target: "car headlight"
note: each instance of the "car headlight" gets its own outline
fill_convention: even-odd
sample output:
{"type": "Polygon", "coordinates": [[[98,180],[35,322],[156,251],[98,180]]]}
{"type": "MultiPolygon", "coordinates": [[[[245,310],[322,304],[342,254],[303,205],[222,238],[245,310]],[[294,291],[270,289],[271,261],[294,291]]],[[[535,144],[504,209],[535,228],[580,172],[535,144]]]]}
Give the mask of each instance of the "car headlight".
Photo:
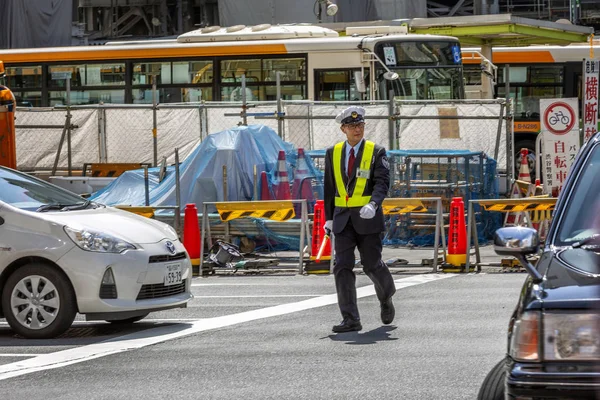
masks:
{"type": "Polygon", "coordinates": [[[510,346],[510,356],[517,361],[539,361],[539,343],[540,321],[540,313],[536,311],[529,311],[523,313],[520,319],[516,320],[514,323],[510,346]]]}
{"type": "Polygon", "coordinates": [[[600,315],[591,313],[556,313],[544,313],[544,358],[548,360],[600,360],[600,315]]]}
{"type": "Polygon", "coordinates": [[[63,228],[67,234],[77,246],[86,251],[114,253],[121,253],[126,250],[133,249],[137,249],[134,245],[114,236],[108,234],[87,229],[78,229],[66,226],[63,228]]]}

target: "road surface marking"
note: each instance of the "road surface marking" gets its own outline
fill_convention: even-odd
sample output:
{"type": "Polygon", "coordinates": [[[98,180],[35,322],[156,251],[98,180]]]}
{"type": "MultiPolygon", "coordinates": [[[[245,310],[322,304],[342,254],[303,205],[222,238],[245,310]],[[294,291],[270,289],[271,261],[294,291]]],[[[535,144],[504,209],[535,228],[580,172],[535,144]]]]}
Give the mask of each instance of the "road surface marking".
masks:
{"type": "MultiPolygon", "coordinates": [[[[0,381],[14,377],[45,370],[58,368],[110,355],[132,350],[198,333],[248,322],[292,313],[334,304],[337,304],[337,294],[332,294],[312,298],[293,303],[285,304],[218,317],[195,320],[185,323],[163,326],[129,334],[97,343],[42,355],[8,364],[0,365],[0,381]]],[[[456,274],[423,274],[395,280],[396,288],[401,289],[457,276],[456,274]]],[[[357,288],[357,298],[375,295],[374,285],[357,288]]]]}

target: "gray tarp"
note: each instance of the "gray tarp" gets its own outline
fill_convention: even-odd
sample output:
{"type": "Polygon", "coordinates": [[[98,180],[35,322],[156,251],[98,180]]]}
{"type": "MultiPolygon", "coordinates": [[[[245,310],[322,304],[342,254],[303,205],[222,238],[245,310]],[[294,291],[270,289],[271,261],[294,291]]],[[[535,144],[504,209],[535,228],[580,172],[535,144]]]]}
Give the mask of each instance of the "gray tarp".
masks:
{"type": "MultiPolygon", "coordinates": [[[[263,23],[277,24],[290,23],[317,23],[317,18],[313,11],[315,4],[315,0],[219,0],[219,16],[221,26],[231,26],[239,24],[248,25],[255,25],[263,23]]],[[[333,17],[328,17],[323,9],[322,22],[350,22],[357,21],[402,19],[409,18],[426,17],[426,2],[411,0],[333,0],[339,7],[338,13],[333,17]]]]}
{"type": "Polygon", "coordinates": [[[0,12],[0,48],[29,48],[63,46],[71,46],[71,35],[73,0],[1,0],[2,12],[0,12]]]}

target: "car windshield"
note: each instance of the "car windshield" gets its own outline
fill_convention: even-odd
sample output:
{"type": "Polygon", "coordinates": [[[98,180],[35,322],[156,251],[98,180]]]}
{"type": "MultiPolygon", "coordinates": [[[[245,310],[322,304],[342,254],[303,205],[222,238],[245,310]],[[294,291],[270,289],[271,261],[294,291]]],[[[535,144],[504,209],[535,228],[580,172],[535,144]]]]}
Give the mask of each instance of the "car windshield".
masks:
{"type": "Polygon", "coordinates": [[[558,231],[558,243],[554,244],[561,246],[568,245],[572,245],[577,242],[582,241],[600,233],[600,146],[596,145],[589,156],[584,166],[575,186],[558,231]]]}
{"type": "Polygon", "coordinates": [[[72,206],[85,204],[86,200],[79,196],[41,180],[23,173],[18,172],[0,167],[0,201],[4,202],[21,209],[31,211],[35,211],[42,206],[51,205],[67,205],[72,206]]]}

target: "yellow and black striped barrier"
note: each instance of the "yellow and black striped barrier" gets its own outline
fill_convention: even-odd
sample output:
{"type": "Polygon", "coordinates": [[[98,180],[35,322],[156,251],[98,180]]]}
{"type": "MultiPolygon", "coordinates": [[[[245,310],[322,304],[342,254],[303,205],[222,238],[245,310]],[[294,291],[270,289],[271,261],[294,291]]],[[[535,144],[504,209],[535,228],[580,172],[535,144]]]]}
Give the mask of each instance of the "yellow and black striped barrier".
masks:
{"type": "Polygon", "coordinates": [[[427,212],[428,210],[421,200],[415,199],[385,198],[382,204],[382,210],[385,215],[389,215],[404,214],[414,212],[420,213],[421,212],[427,212]]]}
{"type": "Polygon", "coordinates": [[[477,204],[481,205],[486,211],[509,212],[518,212],[541,211],[550,211],[554,209],[556,202],[556,198],[542,197],[528,197],[530,198],[512,199],[503,199],[481,200],[477,200],[477,204]]]}
{"type": "Polygon", "coordinates": [[[295,217],[294,207],[292,201],[251,201],[247,202],[224,202],[216,203],[215,205],[220,217],[221,221],[225,222],[244,217],[264,218],[279,221],[285,221],[295,217]]]}

